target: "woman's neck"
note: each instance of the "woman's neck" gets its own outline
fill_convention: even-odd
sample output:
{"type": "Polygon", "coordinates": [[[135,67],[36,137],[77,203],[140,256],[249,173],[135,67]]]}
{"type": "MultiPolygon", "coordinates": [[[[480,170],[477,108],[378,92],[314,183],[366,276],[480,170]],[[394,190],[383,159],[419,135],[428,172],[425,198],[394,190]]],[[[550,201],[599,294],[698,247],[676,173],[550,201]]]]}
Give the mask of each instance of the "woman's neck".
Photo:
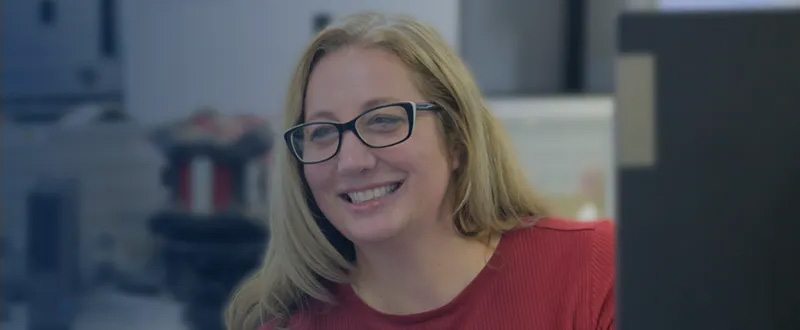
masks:
{"type": "Polygon", "coordinates": [[[432,230],[410,235],[404,243],[400,238],[390,244],[357,248],[357,270],[354,278],[353,289],[364,302],[373,308],[384,313],[401,315],[418,313],[434,309],[445,305],[458,295],[476,276],[484,268],[496,247],[499,237],[482,240],[464,238],[460,236],[449,226],[441,231],[432,230]]]}

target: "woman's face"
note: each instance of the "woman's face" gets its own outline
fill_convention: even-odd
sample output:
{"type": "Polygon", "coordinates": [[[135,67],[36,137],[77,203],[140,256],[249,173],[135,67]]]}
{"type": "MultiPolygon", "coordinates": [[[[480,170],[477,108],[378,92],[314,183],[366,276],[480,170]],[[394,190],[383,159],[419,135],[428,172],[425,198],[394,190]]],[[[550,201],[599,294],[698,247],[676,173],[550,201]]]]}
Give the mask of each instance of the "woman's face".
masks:
{"type": "MultiPolygon", "coordinates": [[[[377,243],[402,234],[430,230],[442,215],[452,211],[443,207],[447,189],[455,163],[451,163],[434,112],[418,110],[412,134],[405,142],[386,148],[370,148],[359,140],[351,130],[343,134],[339,153],[323,163],[304,165],[304,173],[314,198],[324,215],[342,234],[356,244],[377,243]]],[[[412,74],[397,56],[383,50],[347,47],[325,55],[315,67],[309,79],[306,97],[305,121],[324,121],[345,122],[350,121],[367,109],[387,103],[404,101],[427,102],[412,82],[412,74]]]]}

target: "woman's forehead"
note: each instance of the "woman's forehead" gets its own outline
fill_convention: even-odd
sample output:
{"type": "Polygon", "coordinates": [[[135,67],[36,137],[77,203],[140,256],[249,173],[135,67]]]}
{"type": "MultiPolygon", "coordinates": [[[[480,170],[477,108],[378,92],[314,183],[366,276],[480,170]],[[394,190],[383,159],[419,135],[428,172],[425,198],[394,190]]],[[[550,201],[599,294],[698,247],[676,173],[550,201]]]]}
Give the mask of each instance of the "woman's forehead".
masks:
{"type": "Polygon", "coordinates": [[[416,100],[420,99],[420,94],[411,78],[409,71],[398,57],[386,51],[378,49],[352,48],[346,48],[326,55],[319,61],[310,75],[305,102],[305,114],[306,118],[332,114],[338,117],[349,117],[371,107],[391,102],[416,100]]]}

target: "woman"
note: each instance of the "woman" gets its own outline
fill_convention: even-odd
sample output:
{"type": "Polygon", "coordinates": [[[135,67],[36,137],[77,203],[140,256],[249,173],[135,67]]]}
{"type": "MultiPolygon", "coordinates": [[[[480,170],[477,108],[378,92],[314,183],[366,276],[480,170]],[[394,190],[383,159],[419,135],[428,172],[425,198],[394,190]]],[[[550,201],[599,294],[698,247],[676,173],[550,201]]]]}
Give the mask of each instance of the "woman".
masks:
{"type": "Polygon", "coordinates": [[[228,329],[404,329],[609,329],[613,327],[613,238],[609,223],[577,223],[548,218],[544,208],[527,183],[498,122],[493,117],[464,64],[433,29],[409,18],[359,13],[321,32],[306,50],[292,79],[287,100],[285,147],[275,155],[271,217],[271,239],[263,267],[236,292],[227,312],[228,329]]]}

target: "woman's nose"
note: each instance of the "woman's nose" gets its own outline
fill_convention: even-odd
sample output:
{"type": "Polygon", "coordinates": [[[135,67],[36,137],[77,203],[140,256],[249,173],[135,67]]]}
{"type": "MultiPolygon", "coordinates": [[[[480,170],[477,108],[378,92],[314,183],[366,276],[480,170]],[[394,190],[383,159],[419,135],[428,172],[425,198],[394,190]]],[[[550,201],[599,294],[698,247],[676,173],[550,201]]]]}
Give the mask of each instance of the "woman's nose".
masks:
{"type": "Polygon", "coordinates": [[[356,136],[354,132],[345,132],[343,136],[342,136],[340,148],[338,155],[338,160],[337,169],[340,174],[357,174],[375,167],[377,161],[373,153],[371,148],[366,145],[356,136]]]}

